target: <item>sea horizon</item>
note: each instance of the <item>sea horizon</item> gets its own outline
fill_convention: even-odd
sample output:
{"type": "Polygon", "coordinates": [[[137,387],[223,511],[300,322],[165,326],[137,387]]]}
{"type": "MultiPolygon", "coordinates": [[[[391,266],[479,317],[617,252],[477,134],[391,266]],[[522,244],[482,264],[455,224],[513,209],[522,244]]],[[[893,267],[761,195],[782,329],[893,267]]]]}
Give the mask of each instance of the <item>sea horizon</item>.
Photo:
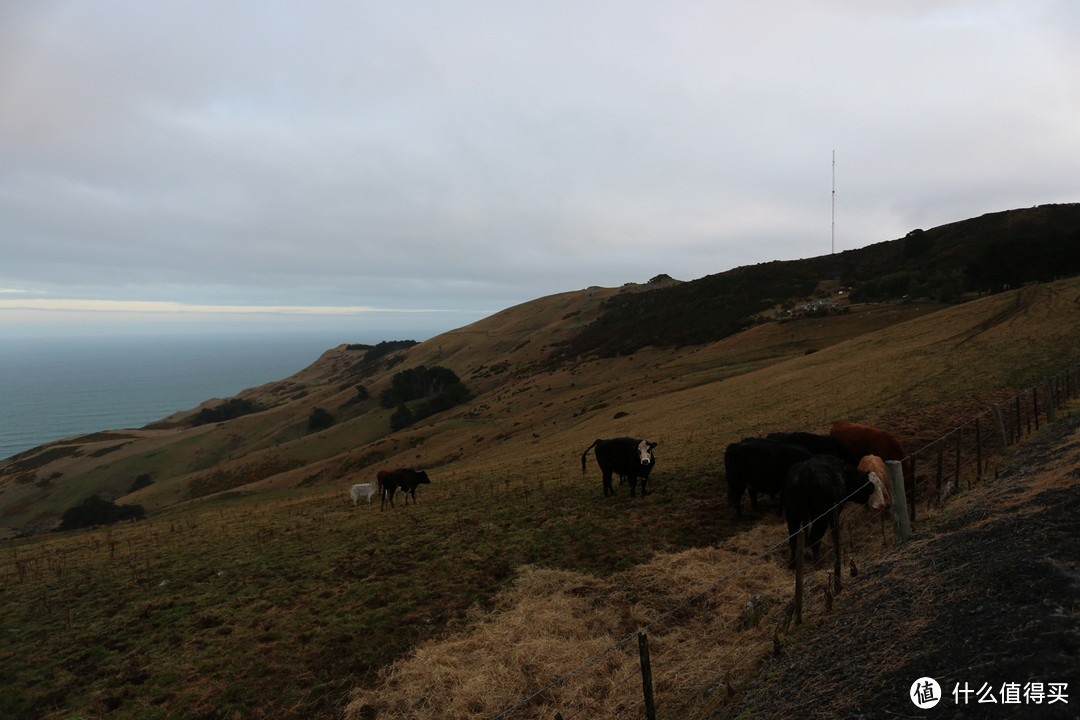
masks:
{"type": "Polygon", "coordinates": [[[4,339],[0,353],[0,460],[57,440],[100,431],[139,428],[212,399],[232,397],[246,389],[285,378],[311,365],[327,350],[349,342],[364,342],[330,332],[281,331],[225,334],[221,333],[48,337],[20,337],[4,339]]]}

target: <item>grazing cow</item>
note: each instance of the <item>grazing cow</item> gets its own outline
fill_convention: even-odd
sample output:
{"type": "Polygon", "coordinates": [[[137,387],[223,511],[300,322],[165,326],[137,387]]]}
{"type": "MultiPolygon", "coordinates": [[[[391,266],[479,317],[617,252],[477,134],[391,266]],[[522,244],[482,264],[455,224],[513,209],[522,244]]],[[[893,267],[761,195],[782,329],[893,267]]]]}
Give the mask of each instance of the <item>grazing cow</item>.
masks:
{"type": "Polygon", "coordinates": [[[641,478],[641,494],[643,498],[647,493],[646,485],[648,477],[655,464],[653,450],[658,443],[626,437],[610,439],[597,439],[581,454],[583,476],[586,471],[586,457],[589,451],[595,447],[595,456],[602,473],[604,497],[614,496],[615,492],[612,486],[612,474],[618,474],[626,478],[631,485],[631,496],[635,497],[638,478],[641,478]]]}
{"type": "Polygon", "coordinates": [[[881,489],[883,497],[883,508],[888,508],[891,504],[891,499],[888,488],[888,480],[887,469],[884,461],[879,456],[873,455],[866,455],[858,463],[858,469],[863,471],[875,473],[881,481],[882,486],[881,489]]]}
{"type": "Polygon", "coordinates": [[[378,481],[352,485],[350,489],[350,495],[355,508],[360,497],[366,497],[369,504],[371,503],[371,497],[380,489],[378,481]]]}
{"type": "Polygon", "coordinates": [[[784,481],[791,466],[811,457],[811,452],[805,448],[768,439],[749,437],[727,446],[724,456],[726,478],[728,485],[728,499],[737,517],[741,515],[741,500],[744,490],[749,492],[751,509],[758,510],[757,493],[761,492],[774,495],[783,491],[784,481]]]}
{"type": "Polygon", "coordinates": [[[831,455],[837,457],[854,466],[858,463],[859,457],[841,439],[828,435],[821,435],[805,432],[777,432],[767,435],[767,439],[774,440],[788,444],[803,447],[815,455],[831,455]]]}
{"type": "Polygon", "coordinates": [[[881,480],[876,474],[862,471],[832,456],[826,455],[817,455],[792,467],[785,482],[784,491],[784,508],[790,539],[791,556],[789,566],[795,566],[797,551],[796,534],[807,522],[812,523],[806,545],[811,549],[814,561],[818,559],[821,539],[833,520],[831,509],[838,505],[838,512],[848,500],[865,504],[876,510],[885,505],[881,492],[881,480]]]}
{"type": "Polygon", "coordinates": [[[863,457],[869,455],[875,455],[885,460],[903,461],[905,457],[902,445],[898,437],[891,432],[865,425],[838,420],[833,423],[829,432],[831,436],[839,439],[858,457],[863,457]]]}
{"type": "Polygon", "coordinates": [[[380,471],[377,476],[378,482],[381,489],[381,502],[380,509],[384,509],[386,501],[389,500],[392,508],[394,507],[393,498],[396,491],[400,489],[406,496],[404,504],[408,505],[408,499],[411,494],[415,506],[416,502],[415,489],[420,484],[431,484],[425,471],[419,471],[407,468],[396,468],[398,469],[380,471]]]}
{"type": "MultiPolygon", "coordinates": [[[[909,479],[911,470],[910,462],[906,457],[902,444],[898,437],[891,432],[865,425],[838,420],[832,424],[829,434],[840,439],[859,457],[870,455],[876,455],[885,461],[893,460],[901,462],[904,477],[909,479]]],[[[912,495],[910,483],[907,489],[908,496],[912,495]]],[[[883,477],[883,481],[888,479],[883,477]]]]}

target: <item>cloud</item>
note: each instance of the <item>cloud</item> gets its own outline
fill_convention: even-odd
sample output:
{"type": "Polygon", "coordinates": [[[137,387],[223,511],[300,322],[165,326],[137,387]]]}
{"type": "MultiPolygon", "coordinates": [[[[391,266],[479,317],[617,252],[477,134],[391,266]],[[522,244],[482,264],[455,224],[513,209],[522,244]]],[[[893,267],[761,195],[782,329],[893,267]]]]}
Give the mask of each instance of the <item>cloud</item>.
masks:
{"type": "Polygon", "coordinates": [[[353,306],[307,306],[289,305],[267,306],[233,305],[199,305],[162,301],[97,300],[75,299],[0,299],[0,310],[30,310],[72,312],[159,314],[238,315],[308,315],[339,316],[394,313],[417,314],[460,313],[465,311],[454,309],[411,309],[353,306]]]}
{"type": "Polygon", "coordinates": [[[1079,200],[1080,88],[1080,9],[1057,0],[848,3],[556,2],[528,5],[472,0],[445,6],[418,2],[281,5],[118,2],[102,7],[45,0],[0,8],[0,286],[46,288],[48,297],[183,303],[191,305],[498,309],[556,291],[645,280],[661,272],[686,280],[749,263],[822,254],[831,248],[831,153],[837,150],[836,247],[841,250],[902,236],[908,231],[1013,207],[1079,200]]]}

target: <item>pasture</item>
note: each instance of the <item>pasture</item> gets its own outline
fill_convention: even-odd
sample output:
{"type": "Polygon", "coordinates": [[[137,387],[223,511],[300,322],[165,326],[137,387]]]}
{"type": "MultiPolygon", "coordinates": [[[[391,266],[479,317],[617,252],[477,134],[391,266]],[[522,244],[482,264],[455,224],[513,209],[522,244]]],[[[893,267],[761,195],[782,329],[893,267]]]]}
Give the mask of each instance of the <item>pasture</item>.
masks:
{"type": "Polygon", "coordinates": [[[74,713],[120,717],[317,717],[340,712],[352,688],[374,681],[377,670],[415,645],[466,622],[471,612],[490,607],[494,596],[525,564],[600,575],[644,563],[654,552],[686,549],[724,532],[711,482],[704,480],[675,494],[658,492],[643,506],[595,502],[599,483],[583,483],[571,472],[569,480],[522,487],[496,477],[438,478],[419,490],[420,504],[379,512],[378,505],[353,507],[346,488],[304,490],[208,502],[134,523],[6,543],[0,565],[3,688],[0,709],[5,717],[67,717],[74,713]]]}
{"type": "MultiPolygon", "coordinates": [[[[575,366],[507,377],[475,401],[475,415],[435,418],[386,445],[384,467],[422,464],[432,481],[418,490],[419,504],[380,511],[376,505],[351,505],[349,485],[374,478],[340,471],[346,459],[320,465],[320,486],[273,489],[279,478],[154,513],[146,522],[7,541],[0,548],[0,713],[7,717],[339,717],[352,699],[354,717],[403,712],[391,699],[443,643],[470,643],[487,630],[518,639],[506,647],[538,647],[497,623],[546,614],[522,601],[529,597],[569,603],[578,627],[596,626],[596,639],[565,632],[570,649],[550,650],[551,665],[518,661],[482,664],[483,644],[459,670],[481,689],[490,687],[492,706],[531,692],[554,666],[570,670],[575,656],[703,586],[787,536],[778,517],[769,513],[738,524],[732,519],[720,473],[724,444],[745,435],[778,430],[824,431],[836,416],[891,427],[907,442],[936,438],[983,409],[988,398],[1007,395],[1066,365],[1078,336],[1075,280],[995,296],[842,337],[844,318],[756,328],[726,341],[679,351],[644,350],[628,358],[588,359],[575,366]],[[631,499],[623,486],[614,498],[603,499],[599,471],[592,459],[583,478],[579,455],[595,438],[632,435],[658,442],[648,498],[631,499]],[[807,337],[833,337],[806,352],[807,337]]],[[[752,672],[772,647],[771,636],[730,633],[743,603],[755,593],[788,584],[785,544],[743,585],[730,585],[713,603],[715,626],[673,629],[669,638],[733,634],[734,644],[715,653],[738,660],[731,672],[752,672]]],[[[879,551],[886,542],[876,521],[850,511],[854,557],[879,551]]],[[[456,349],[418,345],[417,359],[480,352],[467,344],[456,349]]],[[[462,716],[502,710],[475,701],[462,716]]],[[[435,713],[440,702],[434,694],[416,702],[435,713]]],[[[303,468],[281,474],[296,479],[314,474],[303,468]]],[[[342,442],[329,431],[322,443],[342,442]]]]}

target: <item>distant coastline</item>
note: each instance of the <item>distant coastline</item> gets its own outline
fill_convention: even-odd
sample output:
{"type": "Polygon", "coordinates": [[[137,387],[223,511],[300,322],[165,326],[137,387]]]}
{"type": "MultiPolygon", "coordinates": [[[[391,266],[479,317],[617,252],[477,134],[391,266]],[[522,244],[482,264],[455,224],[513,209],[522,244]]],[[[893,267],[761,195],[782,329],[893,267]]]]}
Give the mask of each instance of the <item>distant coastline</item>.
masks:
{"type": "Polygon", "coordinates": [[[326,350],[356,338],[332,337],[326,333],[292,333],[43,338],[6,339],[0,350],[0,459],[70,436],[106,430],[141,427],[179,411],[190,409],[209,399],[230,397],[245,389],[284,378],[309,366],[326,350]]]}

